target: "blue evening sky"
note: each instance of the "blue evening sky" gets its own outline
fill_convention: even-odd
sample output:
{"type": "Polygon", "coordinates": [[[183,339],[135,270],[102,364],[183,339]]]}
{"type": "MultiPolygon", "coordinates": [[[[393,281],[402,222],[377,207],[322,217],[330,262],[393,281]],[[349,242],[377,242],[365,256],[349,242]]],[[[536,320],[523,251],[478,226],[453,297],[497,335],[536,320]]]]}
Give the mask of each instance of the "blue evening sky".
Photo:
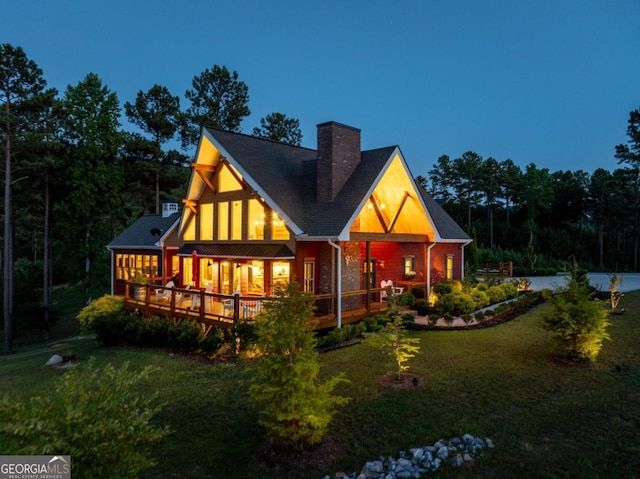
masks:
{"type": "Polygon", "coordinates": [[[640,107],[640,0],[232,0],[147,1],[135,0],[16,0],[3,2],[0,42],[19,46],[41,67],[49,85],[62,91],[94,71],[124,104],[157,83],[165,86],[187,106],[184,96],[194,76],[217,64],[236,71],[249,88],[251,116],[243,121],[242,130],[249,135],[262,117],[277,111],[300,120],[304,146],[316,148],[316,124],[332,120],[362,129],[362,149],[399,145],[414,175],[426,176],[441,154],[456,158],[469,150],[500,161],[509,158],[524,168],[529,162],[552,171],[604,168],[611,171],[619,167],[614,156],[615,144],[626,143],[628,112],[640,107]]]}

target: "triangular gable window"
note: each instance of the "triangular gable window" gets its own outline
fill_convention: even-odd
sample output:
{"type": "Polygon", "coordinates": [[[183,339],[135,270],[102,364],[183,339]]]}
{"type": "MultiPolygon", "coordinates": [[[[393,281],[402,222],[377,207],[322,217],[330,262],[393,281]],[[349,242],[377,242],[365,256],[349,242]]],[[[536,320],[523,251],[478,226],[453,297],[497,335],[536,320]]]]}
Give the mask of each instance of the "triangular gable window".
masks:
{"type": "Polygon", "coordinates": [[[399,156],[396,156],[389,166],[351,228],[351,232],[374,233],[412,234],[433,234],[433,229],[418,197],[415,186],[399,156]]]}

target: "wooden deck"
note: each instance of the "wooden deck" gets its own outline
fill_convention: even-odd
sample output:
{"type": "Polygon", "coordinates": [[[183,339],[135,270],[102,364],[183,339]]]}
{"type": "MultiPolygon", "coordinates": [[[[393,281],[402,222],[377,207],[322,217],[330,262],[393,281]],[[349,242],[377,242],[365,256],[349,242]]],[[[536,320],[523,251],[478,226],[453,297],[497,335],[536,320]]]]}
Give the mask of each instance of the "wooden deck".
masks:
{"type": "MultiPolygon", "coordinates": [[[[273,299],[268,297],[225,295],[197,290],[168,288],[152,285],[137,285],[128,282],[125,297],[125,309],[132,311],[137,311],[146,316],[162,316],[177,322],[187,319],[195,320],[201,324],[206,335],[214,328],[230,328],[239,322],[252,320],[258,314],[265,302],[273,299]]],[[[374,297],[378,300],[381,289],[366,291],[356,291],[343,294],[343,310],[341,316],[342,325],[355,323],[370,315],[388,310],[387,303],[364,299],[374,297]],[[344,310],[344,304],[352,305],[350,309],[344,310]]],[[[319,295],[310,298],[314,305],[315,315],[310,321],[313,330],[333,329],[339,325],[334,309],[335,295],[319,295]]]]}

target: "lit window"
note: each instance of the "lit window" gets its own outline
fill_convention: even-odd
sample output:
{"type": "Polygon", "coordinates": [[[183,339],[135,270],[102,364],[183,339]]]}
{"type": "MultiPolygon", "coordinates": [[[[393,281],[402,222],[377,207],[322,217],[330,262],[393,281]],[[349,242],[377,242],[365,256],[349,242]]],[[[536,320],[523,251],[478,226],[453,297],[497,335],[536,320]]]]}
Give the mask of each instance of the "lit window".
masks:
{"type": "Polygon", "coordinates": [[[304,279],[303,288],[304,292],[314,293],[315,264],[315,261],[311,260],[305,260],[304,265],[304,275],[303,273],[304,279]]]}
{"type": "Polygon", "coordinates": [[[410,278],[415,277],[415,257],[413,256],[405,256],[403,259],[403,275],[410,278]]]}
{"type": "Polygon", "coordinates": [[[274,212],[272,212],[272,240],[288,240],[290,237],[289,232],[286,226],[284,221],[274,212]]]}
{"type": "Polygon", "coordinates": [[[213,240],[213,203],[200,203],[200,213],[199,217],[200,221],[200,240],[213,240]]]}
{"type": "Polygon", "coordinates": [[[185,226],[184,230],[182,234],[184,240],[195,240],[195,235],[196,231],[195,224],[195,215],[191,215],[191,217],[187,219],[187,222],[185,226]]]}
{"type": "Polygon", "coordinates": [[[257,199],[250,199],[248,206],[248,240],[264,240],[264,218],[265,214],[264,207],[257,199]]]}
{"type": "Polygon", "coordinates": [[[225,202],[218,203],[218,225],[217,240],[229,240],[229,203],[225,202]]]}
{"type": "Polygon", "coordinates": [[[232,240],[241,240],[242,238],[243,215],[242,212],[242,201],[239,200],[231,202],[231,224],[232,240]]]}
{"type": "Polygon", "coordinates": [[[272,291],[280,289],[286,289],[289,280],[290,266],[288,262],[282,262],[274,261],[272,264],[272,291]]]}
{"type": "Polygon", "coordinates": [[[137,275],[141,275],[148,279],[146,280],[151,280],[159,276],[158,255],[116,254],[116,278],[127,281],[133,281],[137,275]]]}
{"type": "Polygon", "coordinates": [[[454,278],[454,256],[452,255],[448,255],[446,256],[445,273],[445,279],[448,281],[452,281],[454,278]]]}
{"type": "Polygon", "coordinates": [[[226,165],[221,168],[218,176],[219,182],[219,192],[225,192],[241,190],[242,186],[231,171],[233,170],[237,175],[239,177],[240,177],[239,173],[230,165],[226,165]]]}
{"type": "Polygon", "coordinates": [[[248,262],[247,275],[248,288],[248,292],[252,294],[263,294],[265,290],[264,287],[264,261],[253,260],[248,262]]]}

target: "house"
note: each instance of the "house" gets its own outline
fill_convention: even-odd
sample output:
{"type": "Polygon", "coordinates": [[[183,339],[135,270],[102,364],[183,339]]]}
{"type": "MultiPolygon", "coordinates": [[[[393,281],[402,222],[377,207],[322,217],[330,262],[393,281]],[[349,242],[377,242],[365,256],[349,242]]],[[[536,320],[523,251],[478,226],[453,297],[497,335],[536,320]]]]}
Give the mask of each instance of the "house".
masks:
{"type": "Polygon", "coordinates": [[[111,254],[111,294],[122,295],[126,292],[126,283],[141,275],[150,281],[162,282],[163,278],[179,273],[179,262],[176,254],[179,246],[177,233],[180,215],[179,203],[169,201],[162,204],[162,214],[145,215],[141,217],[106,246],[111,254]]]}
{"type": "MultiPolygon", "coordinates": [[[[335,122],[317,125],[317,149],[304,148],[211,128],[203,128],[175,239],[171,238],[168,224],[165,235],[146,248],[166,248],[165,256],[156,260],[164,267],[148,271],[153,278],[156,274],[166,281],[169,269],[179,269],[183,285],[207,290],[221,295],[270,296],[276,288],[295,280],[303,291],[325,298],[324,304],[315,303],[318,312],[333,315],[339,327],[344,312],[363,309],[380,300],[380,283],[389,281],[406,288],[423,287],[428,294],[432,283],[463,278],[464,271],[464,248],[472,240],[435,201],[416,183],[398,146],[361,151],[361,130],[335,122]],[[167,251],[177,243],[177,251],[167,251]]],[[[135,249],[133,241],[118,237],[110,246],[114,252],[125,244],[143,256],[148,249],[135,249]]],[[[115,281],[128,278],[118,272],[124,267],[118,261],[120,248],[114,257],[115,281]]],[[[151,225],[133,225],[142,232],[151,225]]]]}

